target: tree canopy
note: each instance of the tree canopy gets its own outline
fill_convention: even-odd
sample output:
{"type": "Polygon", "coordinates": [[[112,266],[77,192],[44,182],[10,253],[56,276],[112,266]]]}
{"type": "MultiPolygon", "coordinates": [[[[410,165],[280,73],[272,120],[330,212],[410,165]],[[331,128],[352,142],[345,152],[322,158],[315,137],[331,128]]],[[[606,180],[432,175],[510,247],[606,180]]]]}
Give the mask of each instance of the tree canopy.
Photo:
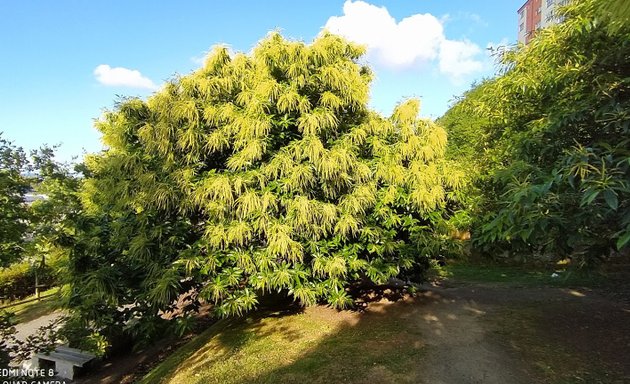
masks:
{"type": "Polygon", "coordinates": [[[310,44],[286,40],[274,32],[260,42],[251,54],[230,54],[226,47],[215,48],[199,71],[172,80],[147,100],[124,99],[96,124],[109,149],[87,159],[88,173],[82,193],[87,216],[81,240],[74,247],[70,263],[73,283],[68,295],[71,304],[81,309],[84,319],[124,323],[133,317],[148,320],[174,308],[176,300],[187,293],[191,311],[202,301],[212,304],[220,315],[240,314],[256,306],[260,293],[283,290],[305,306],[322,300],[339,309],[352,304],[347,287],[362,280],[381,284],[393,277],[418,277],[431,257],[438,254],[447,239],[455,189],[460,185],[461,172],[444,158],[446,132],[431,121],[419,118],[419,101],[410,99],[400,104],[389,118],[382,117],[367,108],[371,70],[357,63],[364,49],[326,32],[310,44]],[[104,320],[104,312],[115,319],[104,320]]]}
{"type": "MultiPolygon", "coordinates": [[[[477,244],[495,252],[500,249],[554,258],[574,256],[589,264],[629,245],[630,239],[630,151],[630,112],[629,85],[630,30],[627,21],[612,29],[608,28],[607,17],[599,12],[601,1],[588,0],[576,2],[564,9],[565,22],[540,31],[529,45],[508,50],[503,55],[504,74],[479,85],[441,119],[451,135],[465,135],[480,157],[478,172],[479,202],[474,216],[479,217],[473,236],[477,244]],[[470,115],[468,119],[458,119],[462,113],[470,115]]],[[[469,150],[455,148],[456,158],[465,158],[469,150]]]]}
{"type": "Polygon", "coordinates": [[[4,267],[11,263],[20,259],[24,250],[24,237],[27,227],[28,211],[24,203],[24,196],[29,188],[29,183],[23,174],[26,170],[28,163],[26,155],[22,149],[15,146],[10,142],[0,136],[0,267],[4,267]]]}

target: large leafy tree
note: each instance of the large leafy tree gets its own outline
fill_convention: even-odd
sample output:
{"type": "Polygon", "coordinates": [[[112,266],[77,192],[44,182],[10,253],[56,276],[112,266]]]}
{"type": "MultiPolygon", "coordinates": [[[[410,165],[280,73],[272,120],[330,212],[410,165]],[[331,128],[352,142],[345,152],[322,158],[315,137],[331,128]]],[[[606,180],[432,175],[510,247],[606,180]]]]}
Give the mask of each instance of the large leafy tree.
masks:
{"type": "Polygon", "coordinates": [[[503,57],[504,73],[474,89],[442,119],[448,129],[468,137],[480,156],[479,177],[483,199],[477,206],[480,220],[474,237],[478,244],[493,250],[504,249],[554,258],[578,255],[583,262],[590,263],[628,246],[630,239],[630,122],[630,90],[629,86],[630,28],[626,21],[609,29],[608,16],[599,11],[605,2],[596,0],[584,0],[565,8],[565,23],[541,31],[529,45],[506,51],[503,57]],[[464,110],[472,117],[466,122],[455,118],[464,110]]]}
{"type": "Polygon", "coordinates": [[[31,217],[29,229],[31,236],[34,240],[35,245],[45,248],[52,246],[67,246],[71,244],[71,239],[74,235],[75,230],[74,226],[80,215],[81,209],[79,198],[77,194],[81,181],[81,172],[82,164],[71,164],[59,162],[55,158],[55,148],[44,145],[38,150],[32,151],[31,156],[32,167],[36,170],[35,175],[30,180],[33,190],[44,198],[34,201],[30,207],[31,217]]]}
{"type": "Polygon", "coordinates": [[[24,196],[29,189],[29,183],[23,173],[27,171],[28,161],[26,155],[23,150],[0,136],[0,267],[5,266],[21,258],[24,250],[24,237],[28,224],[28,210],[24,202],[24,196]]]}
{"type": "Polygon", "coordinates": [[[625,0],[611,0],[607,1],[601,1],[596,5],[598,6],[597,10],[604,21],[610,23],[609,29],[614,31],[616,29],[622,27],[624,23],[627,23],[630,16],[630,3],[625,0]]]}
{"type": "Polygon", "coordinates": [[[459,171],[443,158],[446,142],[444,130],[430,121],[418,119],[419,101],[408,100],[397,107],[390,119],[383,118],[367,108],[371,70],[356,63],[364,50],[334,35],[324,34],[310,44],[288,41],[275,32],[260,42],[250,55],[231,55],[226,48],[215,48],[199,71],[173,80],[146,101],[133,99],[123,100],[97,124],[109,149],[87,160],[89,171],[83,193],[87,215],[82,239],[74,248],[70,273],[74,278],[69,304],[82,310],[83,319],[123,323],[133,316],[143,327],[161,311],[168,311],[182,294],[190,293],[191,310],[200,299],[213,304],[220,315],[240,314],[256,306],[260,293],[283,290],[305,305],[323,301],[340,308],[352,304],[346,288],[362,280],[381,284],[393,277],[418,278],[430,256],[437,254],[446,238],[452,190],[458,186],[459,171]]]}

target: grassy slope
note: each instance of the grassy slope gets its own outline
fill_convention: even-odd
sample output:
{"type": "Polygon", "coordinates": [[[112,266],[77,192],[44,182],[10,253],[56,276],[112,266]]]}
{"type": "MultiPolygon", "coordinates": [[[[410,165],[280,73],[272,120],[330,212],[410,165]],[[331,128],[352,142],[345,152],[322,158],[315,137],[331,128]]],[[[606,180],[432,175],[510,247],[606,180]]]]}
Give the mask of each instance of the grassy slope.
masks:
{"type": "MultiPolygon", "coordinates": [[[[59,290],[59,288],[53,288],[41,293],[42,296],[47,296],[39,301],[31,301],[26,303],[20,304],[4,309],[4,311],[11,312],[16,316],[13,319],[15,323],[25,323],[46,315],[58,309],[58,298],[56,294],[59,290]]],[[[23,299],[26,300],[34,298],[34,295],[23,299]]]]}
{"type": "MultiPolygon", "coordinates": [[[[422,335],[412,320],[424,315],[422,305],[405,303],[389,304],[372,302],[369,313],[361,314],[335,311],[320,307],[309,308],[303,313],[262,313],[242,319],[221,321],[172,355],[144,378],[143,384],[164,383],[239,383],[418,382],[423,374],[418,368],[430,350],[424,343],[429,335],[422,335]]],[[[559,314],[571,316],[572,311],[564,311],[565,306],[536,296],[539,292],[544,295],[547,287],[599,286],[602,282],[601,277],[562,272],[559,277],[551,277],[552,270],[544,272],[511,267],[454,264],[443,268],[439,273],[458,286],[476,292],[475,287],[487,286],[493,289],[533,292],[534,297],[525,301],[509,300],[494,308],[484,318],[487,329],[504,345],[530,364],[532,372],[544,383],[595,383],[616,382],[609,375],[599,369],[587,354],[578,353],[562,341],[549,339],[555,328],[569,332],[581,323],[562,325],[563,321],[552,321],[542,314],[560,308],[559,314]]],[[[572,294],[572,289],[562,289],[563,294],[572,294]]]]}
{"type": "Polygon", "coordinates": [[[142,383],[322,383],[340,382],[351,383],[375,380],[379,382],[415,382],[413,367],[424,352],[424,346],[418,342],[418,330],[404,321],[405,311],[398,310],[401,304],[396,304],[396,309],[388,310],[395,305],[385,303],[375,303],[370,312],[362,315],[348,312],[339,312],[323,307],[313,307],[297,313],[264,313],[234,321],[221,321],[171,356],[143,379],[142,383]]]}

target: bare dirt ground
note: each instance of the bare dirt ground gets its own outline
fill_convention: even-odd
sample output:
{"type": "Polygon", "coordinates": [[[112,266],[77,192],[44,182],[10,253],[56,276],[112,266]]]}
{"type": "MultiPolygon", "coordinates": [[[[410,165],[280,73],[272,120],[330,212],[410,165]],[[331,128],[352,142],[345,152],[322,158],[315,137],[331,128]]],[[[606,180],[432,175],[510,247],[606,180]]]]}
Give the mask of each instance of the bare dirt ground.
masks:
{"type": "Polygon", "coordinates": [[[579,288],[573,289],[545,287],[509,287],[499,284],[469,284],[449,282],[426,293],[437,298],[426,307],[427,330],[434,334],[426,340],[434,346],[434,353],[428,353],[425,382],[432,383],[630,383],[630,306],[625,295],[611,295],[608,290],[600,291],[579,288]]]}
{"type": "MultiPolygon", "coordinates": [[[[409,337],[422,337],[417,342],[426,347],[427,352],[417,364],[417,371],[410,373],[415,382],[435,384],[499,383],[503,384],[542,383],[630,383],[630,296],[620,291],[576,289],[545,287],[517,287],[500,284],[488,284],[445,281],[430,286],[416,297],[388,305],[387,312],[417,324],[420,332],[409,337]]],[[[80,380],[81,383],[132,383],[157,362],[166,356],[173,345],[162,343],[139,353],[131,354],[114,360],[93,374],[80,380]]],[[[379,303],[371,303],[367,310],[378,308],[379,303]]],[[[350,316],[364,316],[356,312],[350,316]]]]}
{"type": "Polygon", "coordinates": [[[487,308],[468,299],[464,299],[456,292],[445,292],[440,288],[422,294],[428,299],[422,307],[422,313],[417,317],[418,325],[422,330],[428,349],[425,360],[421,362],[419,369],[422,382],[438,384],[447,383],[485,383],[489,384],[520,383],[530,382],[525,364],[516,357],[505,353],[504,348],[489,337],[489,331],[484,323],[484,318],[487,314],[487,308]]]}

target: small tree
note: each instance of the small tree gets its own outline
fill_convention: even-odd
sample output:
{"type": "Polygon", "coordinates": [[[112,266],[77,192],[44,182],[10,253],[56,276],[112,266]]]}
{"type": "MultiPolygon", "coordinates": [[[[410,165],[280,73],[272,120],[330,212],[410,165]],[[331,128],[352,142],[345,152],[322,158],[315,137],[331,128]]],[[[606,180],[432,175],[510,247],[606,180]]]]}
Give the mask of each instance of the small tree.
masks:
{"type": "MultiPolygon", "coordinates": [[[[64,271],[68,253],[74,242],[76,224],[81,214],[81,206],[77,192],[81,182],[80,173],[73,170],[70,164],[60,162],[55,159],[55,147],[44,146],[31,152],[31,167],[35,171],[30,180],[33,190],[43,198],[34,201],[29,207],[30,218],[28,229],[30,240],[27,247],[27,253],[30,258],[38,267],[35,268],[36,273],[47,271],[49,275],[46,284],[59,277],[63,279],[64,273],[58,273],[60,269],[64,271]]],[[[73,168],[81,168],[80,163],[73,168]]]]}
{"type": "Polygon", "coordinates": [[[446,132],[429,120],[418,119],[419,102],[411,99],[399,105],[388,120],[367,109],[371,71],[356,63],[364,49],[333,35],[323,34],[310,45],[288,41],[275,32],[259,43],[251,55],[229,55],[227,48],[216,48],[198,72],[170,81],[146,102],[138,99],[123,100],[97,124],[109,149],[86,161],[92,175],[86,181],[82,196],[92,224],[83,228],[84,241],[76,245],[71,262],[74,279],[70,304],[82,309],[86,319],[116,322],[135,317],[140,325],[173,308],[180,295],[193,292],[191,309],[201,300],[213,304],[220,315],[237,315],[256,307],[260,293],[283,290],[306,306],[322,300],[339,309],[352,304],[346,288],[359,281],[382,283],[393,277],[419,278],[429,258],[438,254],[447,237],[451,191],[459,186],[459,171],[443,158],[446,142],[446,132]],[[127,305],[128,312],[116,310],[127,305]]]}

